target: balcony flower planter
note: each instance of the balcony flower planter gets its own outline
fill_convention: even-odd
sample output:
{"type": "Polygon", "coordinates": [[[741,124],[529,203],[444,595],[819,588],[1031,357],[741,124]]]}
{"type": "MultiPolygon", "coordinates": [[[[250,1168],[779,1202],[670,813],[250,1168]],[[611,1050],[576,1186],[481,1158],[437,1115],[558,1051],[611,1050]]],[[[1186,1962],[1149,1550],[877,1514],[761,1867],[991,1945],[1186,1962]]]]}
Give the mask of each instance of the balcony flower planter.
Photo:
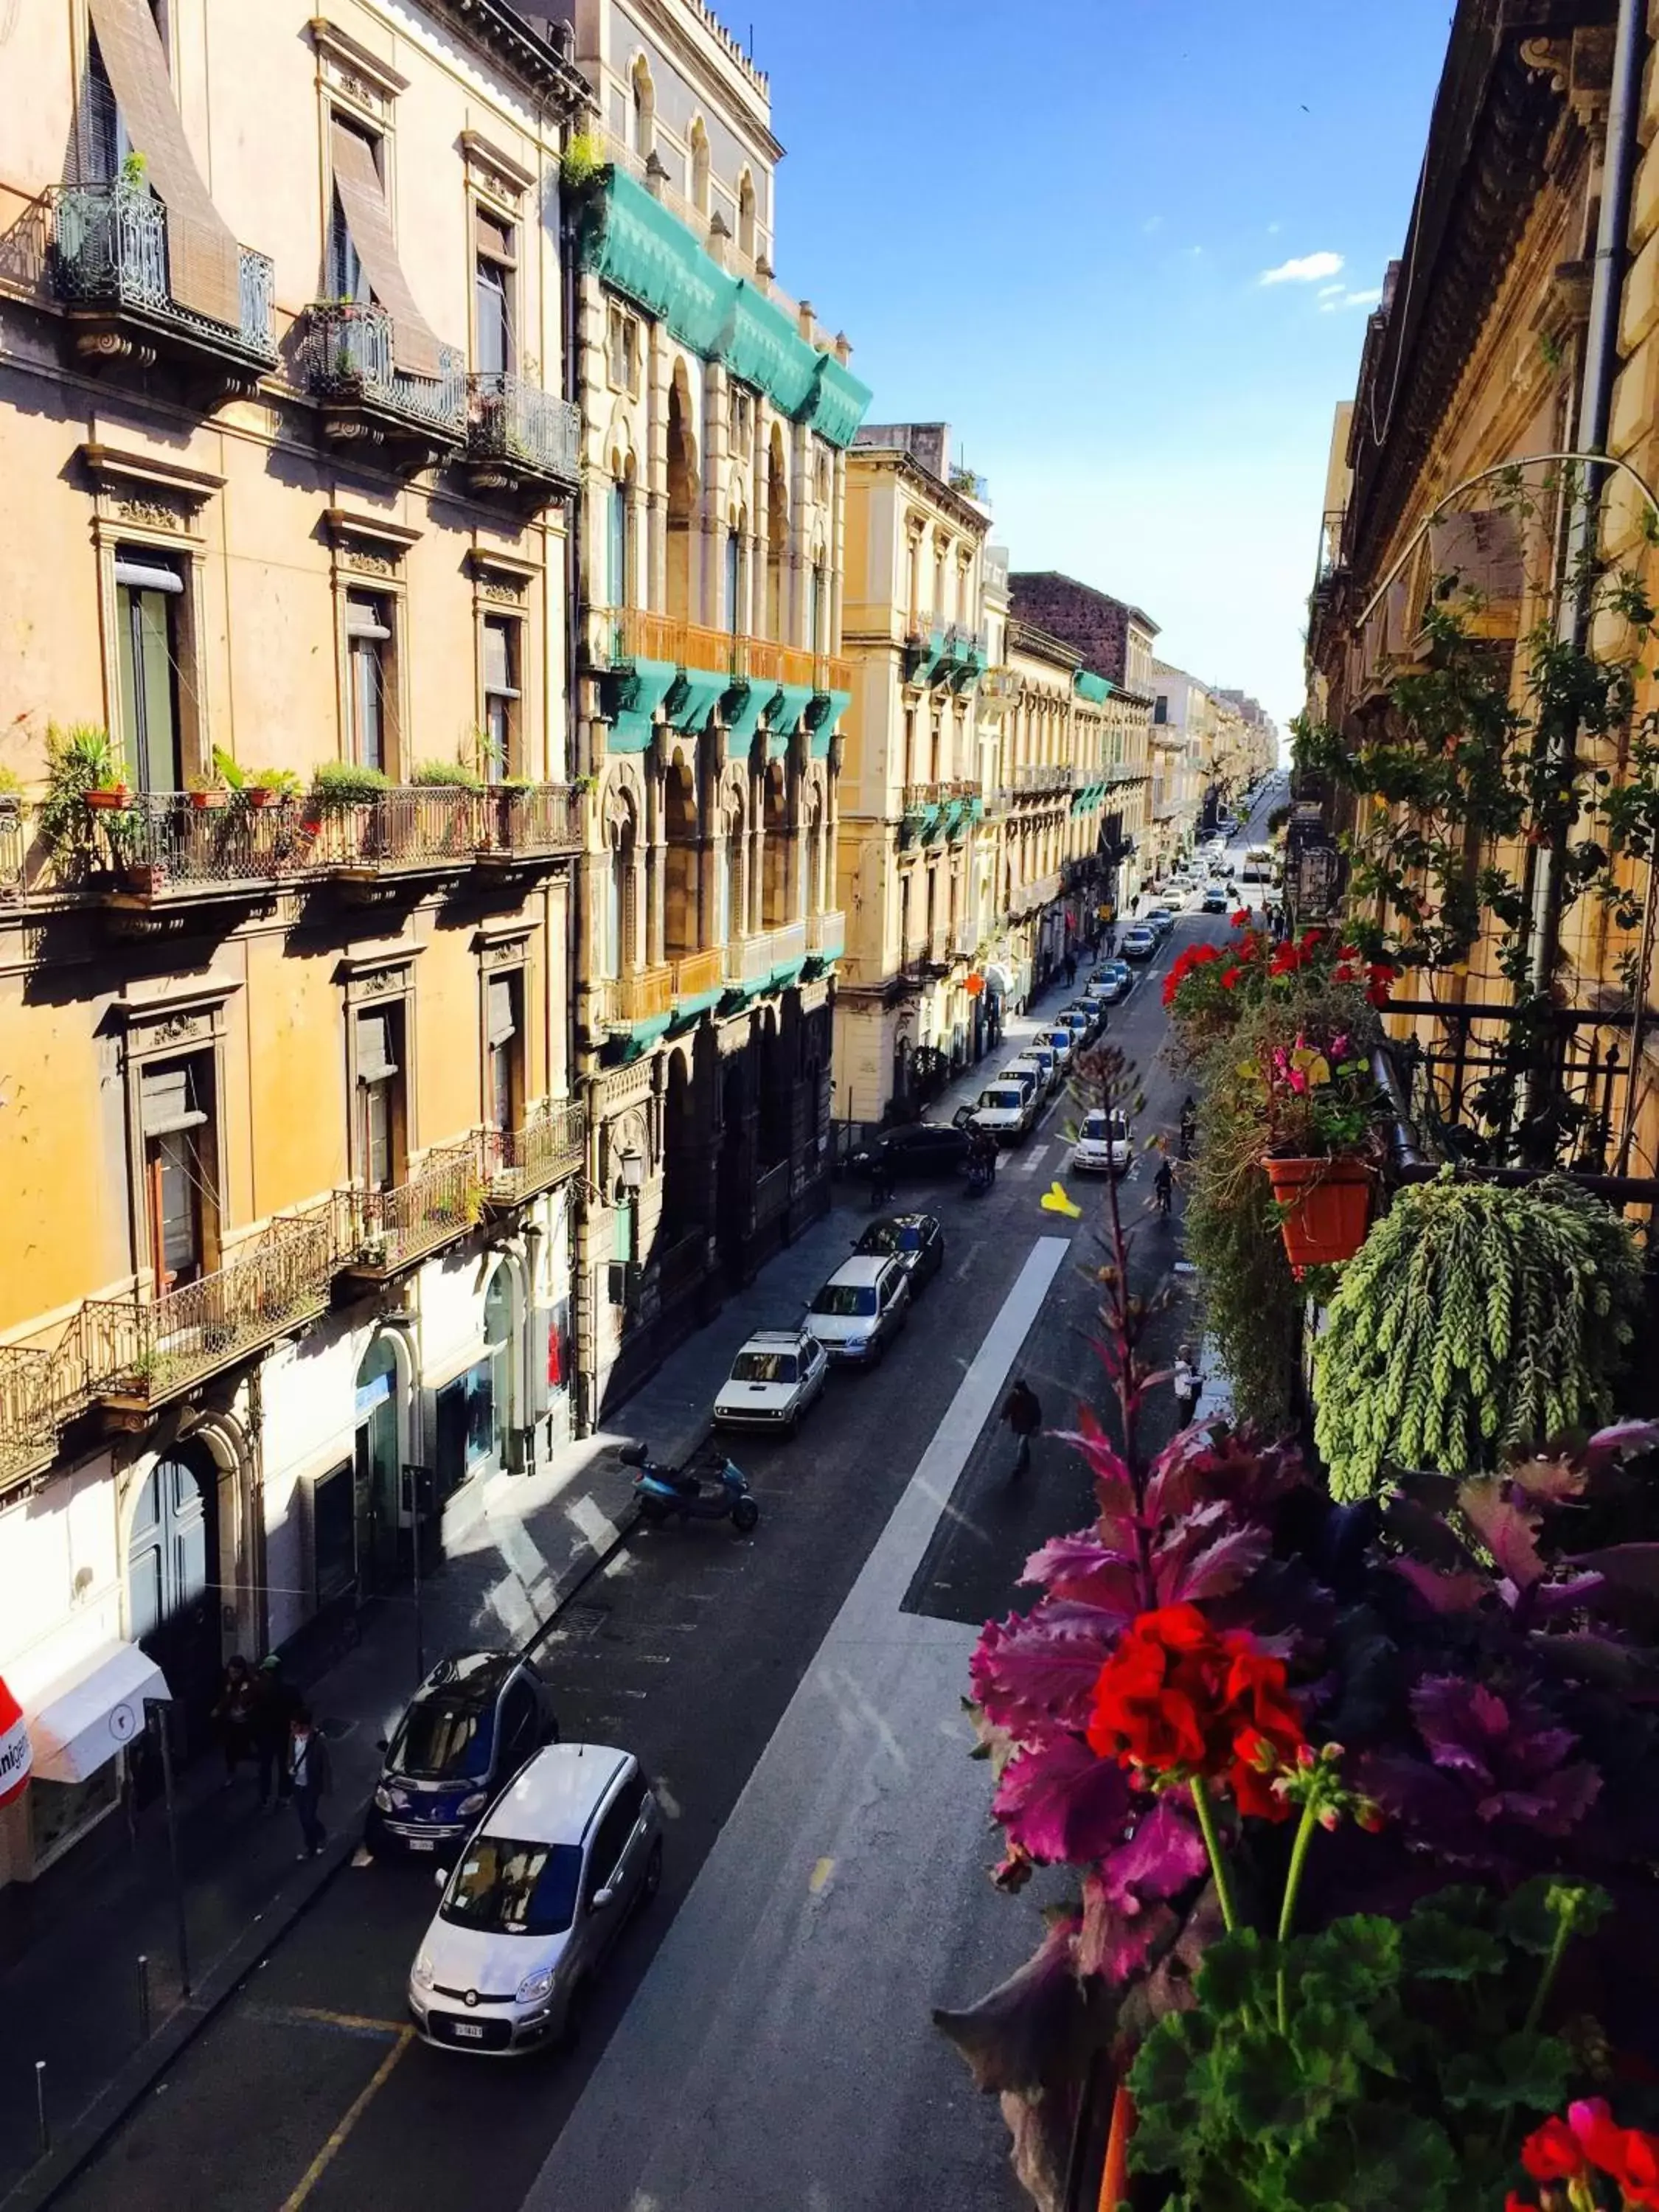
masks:
{"type": "Polygon", "coordinates": [[[1281,1213],[1281,1233],[1292,1272],[1299,1280],[1310,1267],[1338,1264],[1352,1257],[1364,1240],[1370,1211],[1372,1176],[1368,1162],[1358,1157],[1287,1158],[1267,1156],[1262,1162],[1281,1213]]]}
{"type": "Polygon", "coordinates": [[[244,795],[248,805],[254,810],[270,809],[281,804],[284,794],[276,787],[253,786],[246,787],[244,795]]]}
{"type": "Polygon", "coordinates": [[[190,804],[193,810],[201,811],[212,811],[225,807],[229,803],[230,793],[223,786],[190,791],[188,794],[190,804]]]}
{"type": "Polygon", "coordinates": [[[110,812],[126,809],[131,802],[131,791],[125,784],[87,789],[82,795],[86,807],[93,812],[110,812]]]}

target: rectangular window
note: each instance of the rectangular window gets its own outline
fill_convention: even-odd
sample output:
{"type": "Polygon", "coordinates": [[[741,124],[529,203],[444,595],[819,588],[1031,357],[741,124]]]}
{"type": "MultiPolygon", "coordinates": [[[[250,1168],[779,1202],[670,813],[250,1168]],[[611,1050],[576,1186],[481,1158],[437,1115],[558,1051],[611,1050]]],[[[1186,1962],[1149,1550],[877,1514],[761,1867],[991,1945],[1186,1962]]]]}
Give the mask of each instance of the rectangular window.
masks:
{"type": "Polygon", "coordinates": [[[1153,721],[1158,725],[1167,724],[1169,701],[1165,695],[1158,695],[1154,701],[1153,721]]]}
{"type": "Polygon", "coordinates": [[[353,593],[347,597],[345,617],[348,664],[348,700],[349,757],[357,766],[384,771],[386,768],[387,650],[392,639],[386,603],[376,598],[353,593]]]}
{"type": "Polygon", "coordinates": [[[197,1279],[209,1269],[216,1237],[218,1212],[211,1116],[212,1061],[200,1054],[185,1060],[145,1068],[141,1078],[140,1109],[143,1144],[149,1265],[157,1294],[197,1279]]]}
{"type": "Polygon", "coordinates": [[[522,1117],[524,1044],[522,1012],[522,976],[516,972],[487,978],[488,1108],[490,1127],[504,1132],[519,1127],[522,1117]]]}
{"type": "Polygon", "coordinates": [[[137,551],[118,551],[115,562],[118,631],[117,658],[121,732],[128,774],[140,792],[171,792],[182,788],[178,684],[179,625],[176,606],[185,590],[182,576],[165,562],[137,551]]]}
{"type": "Polygon", "coordinates": [[[608,379],[611,386],[637,398],[640,392],[640,328],[637,319],[613,304],[609,310],[607,325],[608,379]]]}
{"type": "Polygon", "coordinates": [[[371,1189],[386,1190],[402,1181],[405,1152],[404,1079],[402,1066],[402,1006],[386,1006],[360,1011],[356,1017],[356,1068],[359,1102],[358,1125],[358,1169],[364,1184],[371,1189]]]}
{"type": "Polygon", "coordinates": [[[475,307],[477,330],[477,368],[482,375],[505,375],[514,369],[513,289],[516,264],[513,229],[478,208],[475,212],[476,258],[475,307]]]}
{"type": "Polygon", "coordinates": [[[517,717],[520,690],[519,681],[519,624],[510,619],[486,617],[483,627],[485,760],[484,770],[488,781],[499,782],[513,773],[516,757],[517,717]]]}
{"type": "Polygon", "coordinates": [[[372,291],[365,268],[356,246],[337,192],[332,201],[329,246],[328,290],[331,300],[368,306],[372,301],[372,291]]]}
{"type": "Polygon", "coordinates": [[[629,1199],[616,1207],[613,1218],[614,1237],[613,1257],[617,1263],[626,1265],[633,1262],[636,1255],[636,1202],[629,1199]]]}

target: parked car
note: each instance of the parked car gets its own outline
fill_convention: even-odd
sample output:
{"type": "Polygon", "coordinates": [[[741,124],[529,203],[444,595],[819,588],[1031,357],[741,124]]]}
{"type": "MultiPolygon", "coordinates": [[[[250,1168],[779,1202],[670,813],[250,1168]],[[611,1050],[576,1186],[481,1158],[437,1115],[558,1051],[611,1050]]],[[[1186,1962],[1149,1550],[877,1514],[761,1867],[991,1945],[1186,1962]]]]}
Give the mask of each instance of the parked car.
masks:
{"type": "Polygon", "coordinates": [[[380,1743],[385,1760],[366,1818],[364,1843],[377,1856],[397,1851],[430,1853],[466,1837],[496,1791],[540,1748],[558,1737],[550,1692],[529,1660],[500,1650],[471,1650],[453,1653],[433,1668],[413,1696],[390,1739],[380,1743]]]}
{"type": "Polygon", "coordinates": [[[1172,932],[1176,918],[1174,911],[1166,904],[1157,904],[1148,908],[1142,918],[1143,924],[1152,930],[1160,942],[1172,932]]]}
{"type": "Polygon", "coordinates": [[[1127,995],[1133,984],[1133,974],[1126,959],[1115,957],[1098,965],[1087,988],[1088,995],[1108,1006],[1116,1003],[1127,995]]]}
{"type": "Polygon", "coordinates": [[[859,1255],[895,1259],[905,1269],[913,1299],[942,1267],[945,1253],[945,1238],[941,1224],[936,1217],[922,1212],[906,1212],[883,1218],[868,1225],[854,1247],[859,1255]]]}
{"type": "Polygon", "coordinates": [[[459,1856],[410,1972],[406,1999],[418,2033],[443,2048],[506,2057],[542,2046],[571,2029],[606,1952],[634,1908],[654,1898],[661,1881],[664,1821],[656,1800],[633,1755],[611,1747],[565,1743],[539,1752],[498,1797],[459,1856]]]}
{"type": "Polygon", "coordinates": [[[1121,1110],[1091,1109],[1085,1116],[1072,1152],[1071,1165],[1076,1170],[1120,1175],[1126,1172],[1132,1160],[1131,1141],[1128,1121],[1121,1110]]]}
{"type": "Polygon", "coordinates": [[[999,1080],[1015,1079],[1031,1085],[1032,1121],[1034,1125],[1050,1094],[1052,1067],[1051,1056],[1045,1055],[1042,1058],[1026,1050],[1006,1068],[999,1080]]]}
{"type": "Polygon", "coordinates": [[[1024,1042],[1019,1057],[1039,1069],[1042,1078],[1042,1096],[1048,1096],[1059,1087],[1062,1073],[1056,1052],[1039,1036],[1024,1042]]]}
{"type": "Polygon", "coordinates": [[[910,1293],[906,1270],[896,1259],[859,1255],[844,1262],[815,1296],[808,1310],[807,1323],[832,1360],[878,1364],[908,1317],[910,1293]]]}
{"type": "Polygon", "coordinates": [[[1063,1024],[1072,1031],[1077,1048],[1081,1049],[1091,1043],[1104,1024],[1103,1009],[1085,1001],[1064,1007],[1056,1018],[1056,1024],[1063,1024]]]}
{"type": "Polygon", "coordinates": [[[1231,908],[1231,902],[1225,885],[1218,882],[1212,882],[1206,890],[1201,909],[1204,913],[1226,915],[1231,908]]]}
{"type": "Polygon", "coordinates": [[[925,1121],[901,1126],[884,1132],[869,1145],[854,1153],[848,1164],[853,1175],[868,1178],[878,1159],[891,1182],[955,1176],[965,1167],[970,1142],[964,1132],[948,1125],[925,1121]]]}
{"type": "Polygon", "coordinates": [[[1158,936],[1155,931],[1144,924],[1137,924],[1127,931],[1120,942],[1123,956],[1128,960],[1143,962],[1151,958],[1158,948],[1158,936]]]}
{"type": "Polygon", "coordinates": [[[1030,1085],[1011,1077],[985,1086],[975,1108],[962,1109],[965,1126],[991,1133],[1005,1145],[1018,1142],[1028,1134],[1035,1117],[1035,1079],[1030,1085]]]}
{"type": "Polygon", "coordinates": [[[1058,1066],[1062,1075],[1069,1069],[1077,1048],[1076,1040],[1069,1026],[1057,1020],[1037,1033],[1037,1042],[1054,1054],[1058,1066]]]}
{"type": "Polygon", "coordinates": [[[823,1391],[830,1364],[823,1347],[807,1328],[758,1330],[747,1340],[735,1358],[730,1376],[715,1397],[713,1416],[716,1426],[769,1428],[793,1437],[804,1416],[823,1391]]]}

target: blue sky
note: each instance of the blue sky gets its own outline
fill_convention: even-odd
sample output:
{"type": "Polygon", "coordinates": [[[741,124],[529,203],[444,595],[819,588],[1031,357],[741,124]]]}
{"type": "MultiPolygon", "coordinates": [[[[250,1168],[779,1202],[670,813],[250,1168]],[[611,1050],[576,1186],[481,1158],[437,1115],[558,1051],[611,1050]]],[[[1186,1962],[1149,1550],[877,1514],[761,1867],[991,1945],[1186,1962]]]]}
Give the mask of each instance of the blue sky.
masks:
{"type": "Polygon", "coordinates": [[[1451,14],[1449,0],[1279,0],[1250,9],[1225,0],[715,0],[725,20],[771,76],[774,129],[789,150],[779,181],[777,265],[781,283],[854,341],[854,368],[875,390],[872,420],[948,420],[961,458],[989,477],[997,526],[1018,567],[1061,568],[1138,603],[1163,626],[1159,653],[1208,680],[1254,690],[1282,723],[1299,707],[1305,598],[1312,579],[1333,407],[1352,391],[1368,301],[1401,246],[1451,14]],[[1306,263],[1324,272],[1262,283],[1265,272],[1306,263]]]}

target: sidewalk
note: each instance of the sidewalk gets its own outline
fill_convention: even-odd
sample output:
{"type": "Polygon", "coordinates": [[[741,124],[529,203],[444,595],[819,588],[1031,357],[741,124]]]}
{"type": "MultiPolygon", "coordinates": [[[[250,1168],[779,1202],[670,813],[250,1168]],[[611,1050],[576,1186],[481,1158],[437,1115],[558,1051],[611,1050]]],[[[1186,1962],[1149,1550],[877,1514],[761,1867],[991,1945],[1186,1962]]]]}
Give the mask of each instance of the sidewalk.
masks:
{"type": "Polygon", "coordinates": [[[146,1808],[132,1838],[94,1865],[43,1877],[38,1902],[43,1923],[0,1977],[0,2212],[27,2212],[67,2180],[351,1856],[380,1765],[379,1746],[406,1703],[424,1668],[457,1646],[532,1644],[559,1610],[623,1541],[633,1520],[632,1473],[618,1461],[621,1443],[639,1437],[666,1463],[686,1457],[705,1435],[715,1378],[756,1326],[795,1318],[862,1225],[858,1213],[838,1202],[647,1379],[605,1432],[559,1451],[550,1471],[532,1478],[501,1474],[459,1492],[444,1511],[442,1566],[422,1583],[418,1615],[407,1588],[364,1609],[360,1642],[301,1685],[332,1750],[329,1845],[315,1862],[300,1863],[298,1829],[288,1808],[261,1814],[251,1769],[228,1790],[217,1757],[204,1755],[179,1777],[176,1805],[191,1994],[182,1994],[176,1905],[161,1805],[146,1808]],[[36,2067],[41,2060],[51,2152],[40,2156],[36,2067]],[[140,1958],[147,1959],[149,2033],[143,2020],[140,1958]]]}

